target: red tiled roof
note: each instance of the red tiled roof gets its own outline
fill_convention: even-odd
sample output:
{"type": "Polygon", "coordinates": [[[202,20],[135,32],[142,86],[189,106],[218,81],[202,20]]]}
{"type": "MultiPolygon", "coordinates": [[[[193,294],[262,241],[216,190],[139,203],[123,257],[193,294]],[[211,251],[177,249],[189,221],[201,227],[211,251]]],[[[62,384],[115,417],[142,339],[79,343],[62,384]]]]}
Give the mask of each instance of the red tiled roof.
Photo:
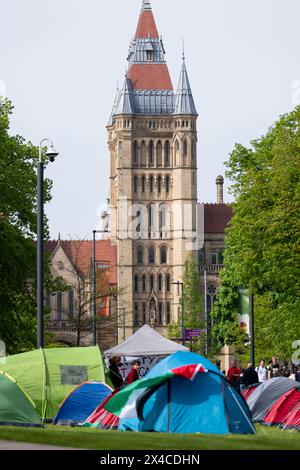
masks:
{"type": "Polygon", "coordinates": [[[225,233],[225,230],[233,216],[233,210],[229,205],[225,204],[204,204],[204,230],[205,234],[210,233],[219,233],[217,234],[225,233]]]}
{"type": "MultiPolygon", "coordinates": [[[[49,241],[45,242],[45,250],[49,252],[53,253],[59,243],[72,263],[77,266],[82,273],[87,273],[93,256],[93,242],[91,241],[71,240],[63,241],[49,241]]],[[[117,271],[116,267],[117,261],[117,249],[116,245],[113,245],[110,240],[98,240],[96,243],[96,261],[102,263],[110,265],[109,272],[109,281],[110,285],[117,285],[117,271]]]]}
{"type": "Polygon", "coordinates": [[[128,77],[131,81],[133,89],[142,90],[173,90],[173,87],[171,79],[168,68],[166,64],[157,64],[154,63],[150,64],[133,64],[130,68],[128,73],[128,77]]]}
{"type": "Polygon", "coordinates": [[[153,14],[151,10],[146,10],[141,13],[138,24],[135,37],[138,38],[146,38],[149,36],[152,38],[158,38],[159,36],[155,21],[153,14]]]}

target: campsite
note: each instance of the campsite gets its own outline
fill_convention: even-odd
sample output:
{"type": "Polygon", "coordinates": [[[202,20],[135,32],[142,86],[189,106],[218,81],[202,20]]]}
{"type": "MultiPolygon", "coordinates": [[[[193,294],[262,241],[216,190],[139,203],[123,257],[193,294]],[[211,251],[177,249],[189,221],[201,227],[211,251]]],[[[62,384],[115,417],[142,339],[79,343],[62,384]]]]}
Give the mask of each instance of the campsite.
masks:
{"type": "Polygon", "coordinates": [[[112,351],[105,351],[103,357],[98,347],[52,349],[43,349],[0,359],[0,439],[22,442],[85,449],[195,449],[280,449],[284,443],[286,449],[300,449],[299,386],[297,382],[281,377],[270,380],[266,383],[251,387],[240,394],[216,366],[206,358],[190,351],[186,347],[162,337],[148,326],[144,326],[112,351]],[[107,358],[119,354],[129,362],[138,357],[151,358],[147,374],[142,373],[138,380],[114,390],[110,378],[107,358]]]}

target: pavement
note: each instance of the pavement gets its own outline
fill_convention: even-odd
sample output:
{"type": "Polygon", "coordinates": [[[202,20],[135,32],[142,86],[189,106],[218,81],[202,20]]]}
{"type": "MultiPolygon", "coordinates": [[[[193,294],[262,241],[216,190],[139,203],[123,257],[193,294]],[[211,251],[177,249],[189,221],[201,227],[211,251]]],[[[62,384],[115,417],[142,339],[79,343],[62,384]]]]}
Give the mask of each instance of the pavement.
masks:
{"type": "Polygon", "coordinates": [[[25,443],[10,441],[4,441],[0,440],[0,450],[79,450],[77,449],[65,448],[61,447],[51,446],[36,444],[25,443]]]}

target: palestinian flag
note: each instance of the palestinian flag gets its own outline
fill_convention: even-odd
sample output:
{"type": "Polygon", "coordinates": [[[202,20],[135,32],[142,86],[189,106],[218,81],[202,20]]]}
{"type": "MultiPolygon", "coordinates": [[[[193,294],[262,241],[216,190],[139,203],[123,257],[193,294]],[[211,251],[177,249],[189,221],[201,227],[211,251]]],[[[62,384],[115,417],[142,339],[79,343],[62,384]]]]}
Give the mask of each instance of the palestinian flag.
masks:
{"type": "Polygon", "coordinates": [[[196,364],[192,365],[188,365],[176,368],[157,376],[141,379],[129,385],[122,389],[107,402],[104,407],[106,410],[121,418],[137,418],[136,403],[138,399],[145,391],[156,387],[165,383],[175,377],[178,376],[182,377],[188,380],[194,380],[198,373],[206,373],[209,371],[201,364],[196,364]]]}

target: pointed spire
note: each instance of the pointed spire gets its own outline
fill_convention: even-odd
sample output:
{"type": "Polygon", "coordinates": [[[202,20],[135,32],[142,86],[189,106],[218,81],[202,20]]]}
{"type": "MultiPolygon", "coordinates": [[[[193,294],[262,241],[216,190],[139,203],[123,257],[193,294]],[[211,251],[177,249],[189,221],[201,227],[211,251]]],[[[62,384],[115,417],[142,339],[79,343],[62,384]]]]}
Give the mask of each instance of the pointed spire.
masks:
{"type": "Polygon", "coordinates": [[[111,126],[113,123],[113,118],[116,112],[117,107],[119,102],[120,96],[119,83],[117,83],[117,89],[115,98],[111,114],[109,119],[108,126],[111,126]]]}
{"type": "Polygon", "coordinates": [[[143,0],[140,16],[136,32],[135,38],[146,38],[150,35],[151,38],[159,38],[159,36],[152,10],[150,2],[151,1],[143,0]]]}
{"type": "Polygon", "coordinates": [[[151,10],[151,5],[149,0],[143,0],[142,8],[141,11],[147,10],[151,10]]]}
{"type": "Polygon", "coordinates": [[[119,99],[117,103],[116,102],[116,107],[114,113],[115,114],[133,114],[134,112],[133,95],[132,90],[131,83],[126,74],[124,84],[121,92],[119,95],[119,99]]]}
{"type": "Polygon", "coordinates": [[[197,115],[196,107],[195,106],[191,88],[186,67],[185,63],[185,59],[184,50],[183,51],[183,62],[179,81],[176,96],[176,101],[174,114],[184,114],[197,115]]]}

